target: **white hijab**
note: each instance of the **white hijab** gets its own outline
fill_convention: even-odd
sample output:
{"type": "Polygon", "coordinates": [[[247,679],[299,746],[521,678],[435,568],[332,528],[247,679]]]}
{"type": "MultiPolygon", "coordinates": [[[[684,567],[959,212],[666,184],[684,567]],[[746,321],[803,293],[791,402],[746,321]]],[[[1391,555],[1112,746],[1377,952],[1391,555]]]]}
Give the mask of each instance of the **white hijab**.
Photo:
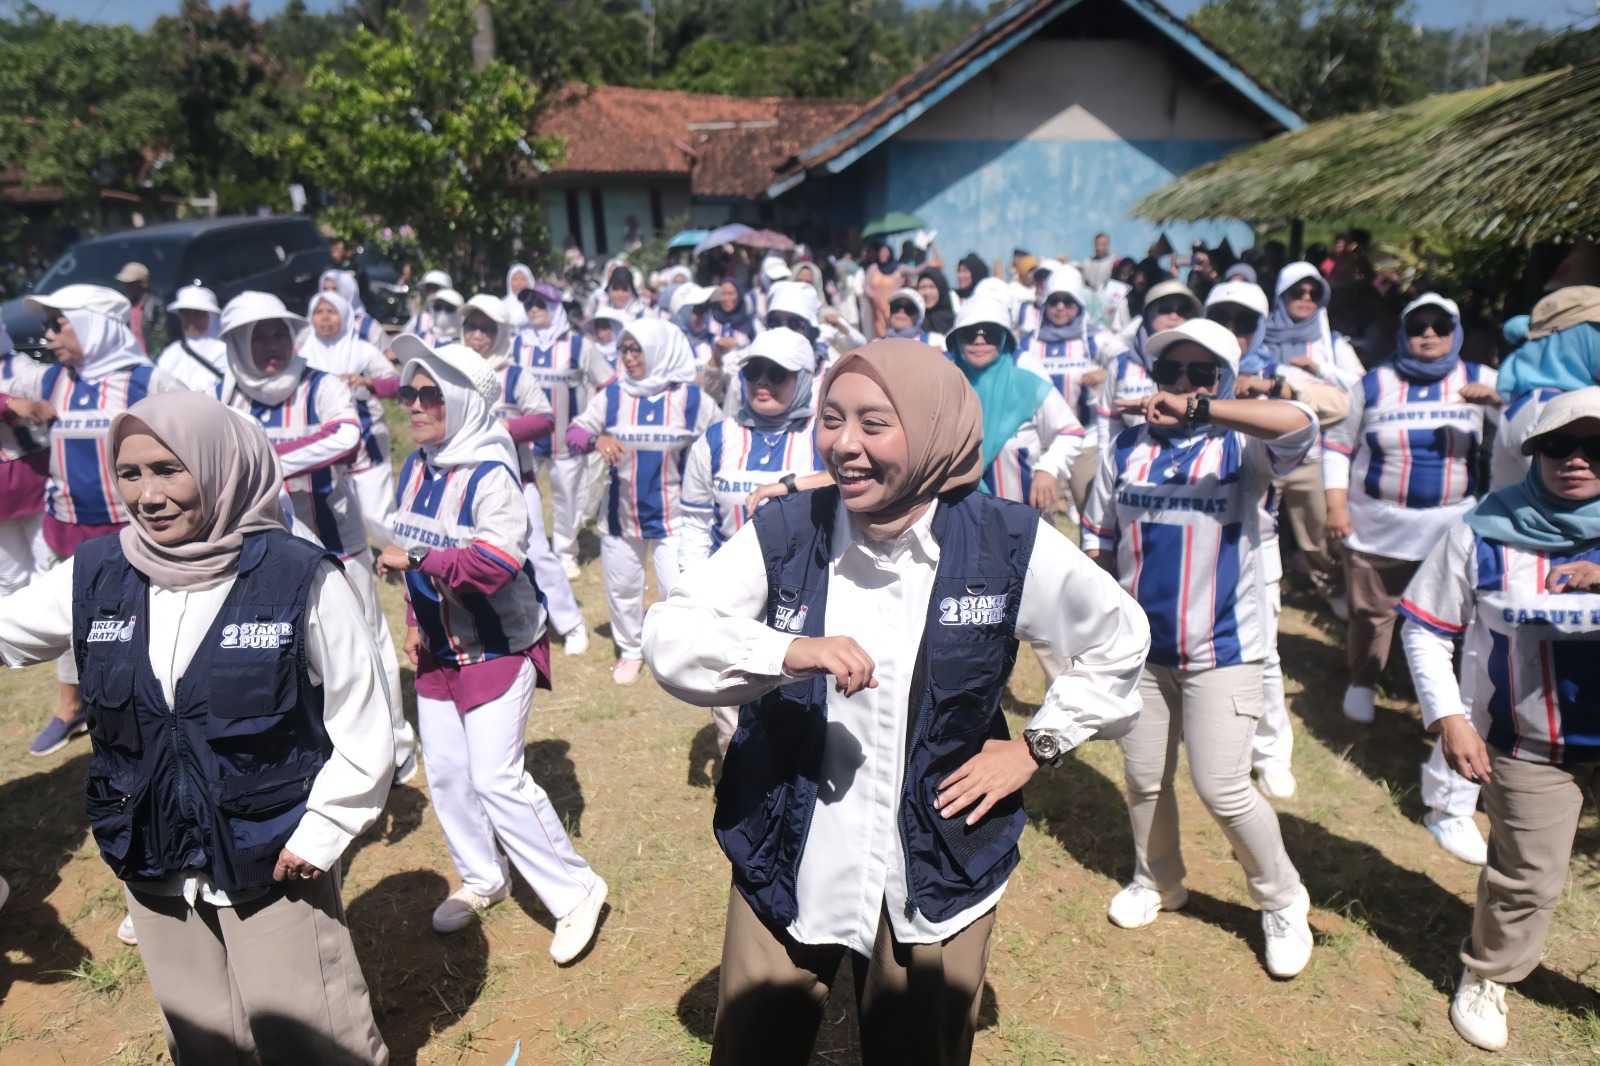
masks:
{"type": "Polygon", "coordinates": [[[541,329],[532,326],[531,321],[525,328],[530,336],[535,347],[541,350],[547,350],[554,347],[571,329],[564,304],[557,300],[550,302],[548,313],[550,317],[548,325],[541,329]]]}
{"type": "Polygon", "coordinates": [[[624,370],[620,370],[618,380],[623,390],[634,396],[653,397],[675,384],[692,384],[696,378],[696,367],[692,347],[680,327],[661,319],[647,318],[630,322],[623,333],[633,337],[643,350],[645,373],[644,378],[634,379],[624,370]]]}
{"type": "Polygon", "coordinates": [[[319,303],[325,302],[340,315],[340,328],[338,334],[331,338],[323,338],[313,329],[307,330],[298,352],[311,368],[340,376],[364,373],[376,348],[358,337],[354,329],[352,310],[340,292],[324,291],[315,295],[308,304],[307,319],[313,317],[319,303]]]}
{"type": "Polygon", "coordinates": [[[60,312],[72,326],[83,350],[83,362],[73,372],[79,379],[89,383],[96,383],[113,373],[149,364],[149,360],[140,349],[129,326],[122,320],[106,316],[87,309],[75,309],[60,312]]]}
{"type": "Polygon", "coordinates": [[[510,364],[510,350],[515,329],[506,318],[509,305],[517,301],[504,301],[489,294],[480,293],[472,297],[462,309],[462,331],[464,337],[466,330],[466,320],[470,312],[477,311],[492,321],[496,327],[495,339],[491,351],[482,357],[492,369],[497,371],[510,364]]]}
{"type": "Polygon", "coordinates": [[[530,267],[518,261],[507,270],[505,294],[503,301],[507,322],[512,330],[519,330],[528,325],[527,313],[512,288],[512,279],[519,274],[525,278],[529,289],[536,284],[536,278],[530,267]]]}
{"type": "Polygon", "coordinates": [[[407,358],[402,371],[402,383],[409,385],[418,371],[433,379],[444,394],[446,435],[439,443],[420,447],[426,460],[436,468],[471,466],[490,461],[503,463],[511,472],[519,469],[519,457],[510,435],[493,413],[493,404],[498,400],[500,391],[498,376],[484,359],[465,345],[449,344],[430,350],[419,338],[408,337],[396,340],[395,351],[407,358]],[[402,345],[401,340],[417,342],[402,345]]]}
{"type": "Polygon", "coordinates": [[[275,375],[264,375],[256,365],[252,352],[252,336],[258,323],[274,319],[281,319],[290,330],[292,344],[298,349],[299,334],[308,326],[305,319],[288,311],[277,297],[262,292],[248,291],[237,296],[224,308],[223,323],[228,367],[224,378],[221,396],[227,401],[234,389],[256,402],[271,406],[281,405],[292,395],[307,365],[306,359],[297,351],[284,368],[275,375]]]}
{"type": "Polygon", "coordinates": [[[365,317],[367,313],[360,298],[358,280],[353,271],[340,269],[331,269],[323,272],[319,280],[319,286],[324,285],[330,277],[334,282],[336,291],[346,302],[352,317],[365,317]]]}

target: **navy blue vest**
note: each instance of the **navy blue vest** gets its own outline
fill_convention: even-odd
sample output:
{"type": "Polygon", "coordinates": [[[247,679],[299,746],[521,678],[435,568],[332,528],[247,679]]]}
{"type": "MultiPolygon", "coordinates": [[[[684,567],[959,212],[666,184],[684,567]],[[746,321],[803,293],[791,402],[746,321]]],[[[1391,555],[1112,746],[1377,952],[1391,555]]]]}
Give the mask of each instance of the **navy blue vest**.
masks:
{"type": "Polygon", "coordinates": [[[268,886],[278,854],[302,818],[313,779],[333,749],[322,725],[322,689],[310,683],[305,656],[306,607],[310,586],[321,559],[338,560],[315,545],[275,530],[245,537],[238,577],[167,704],[148,657],[148,580],[125,559],[118,536],[89,540],[77,550],[74,563],[73,646],[93,748],[87,783],[88,818],[104,859],[122,880],[160,880],[186,869],[204,870],[216,888],[230,891],[268,886]]]}
{"type": "MultiPolygon", "coordinates": [[[[1039,520],[1036,510],[974,491],[942,497],[931,527],[941,553],[912,681],[903,789],[898,819],[907,863],[908,911],[942,922],[979,902],[1003,884],[1019,858],[1016,845],[1026,819],[1019,793],[1006,798],[975,826],[966,827],[964,817],[945,819],[936,812],[936,784],[993,739],[1010,737],[999,704],[1016,657],[1015,622],[1039,520]]],[[[757,913],[783,927],[797,917],[796,880],[818,794],[831,678],[817,676],[778,688],[742,709],[719,784],[713,828],[733,867],[735,884],[757,913]]],[[[767,570],[766,624],[780,631],[810,637],[823,637],[831,545],[838,493],[832,488],[780,498],[757,511],[754,519],[767,570]]]]}

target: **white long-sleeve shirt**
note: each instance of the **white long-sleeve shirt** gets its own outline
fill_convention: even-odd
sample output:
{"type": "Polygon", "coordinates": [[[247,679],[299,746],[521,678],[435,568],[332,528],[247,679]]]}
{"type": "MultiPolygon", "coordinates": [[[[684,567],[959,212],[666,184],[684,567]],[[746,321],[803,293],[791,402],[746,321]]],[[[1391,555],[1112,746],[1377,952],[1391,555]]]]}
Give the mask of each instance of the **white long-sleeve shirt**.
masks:
{"type": "MultiPolygon", "coordinates": [[[[334,749],[312,783],[304,816],[285,845],[288,851],[323,870],[330,870],[353,839],[377,818],[387,799],[393,776],[394,746],[387,692],[370,633],[364,628],[362,608],[347,578],[328,563],[320,565],[309,589],[305,635],[310,681],[323,687],[323,723],[334,749]]],[[[67,559],[0,602],[0,658],[12,668],[51,660],[71,652],[73,559],[67,559]]],[[[170,705],[175,689],[235,583],[232,578],[204,590],[165,589],[151,582],[148,600],[149,665],[170,705]]],[[[213,889],[202,872],[143,887],[158,894],[182,894],[192,905],[197,897],[218,906],[232,905],[226,893],[213,889]]]]}
{"type": "MultiPolygon", "coordinates": [[[[896,823],[901,798],[911,686],[940,555],[931,527],[936,505],[893,542],[874,542],[859,534],[843,505],[836,510],[824,633],[852,637],[874,661],[877,686],[846,697],[829,687],[822,775],[834,791],[816,804],[797,880],[799,912],[788,933],[804,944],[837,944],[870,956],[884,902],[900,942],[929,943],[946,939],[994,905],[1005,888],[943,923],[905,915],[907,892],[903,844],[896,823]]],[[[1017,638],[1047,645],[1072,664],[1051,686],[1028,728],[1058,730],[1069,748],[1098,737],[1115,738],[1130,730],[1141,706],[1135,691],[1150,639],[1144,613],[1109,577],[1052,527],[1041,522],[1024,584],[1015,630],[1017,638]]],[[[750,702],[792,679],[782,666],[793,636],[770,628],[762,621],[768,590],[758,535],[752,522],[739,530],[714,556],[684,571],[667,600],[652,607],[645,620],[645,651],[653,674],[668,693],[698,706],[723,706],[750,702]]]]}

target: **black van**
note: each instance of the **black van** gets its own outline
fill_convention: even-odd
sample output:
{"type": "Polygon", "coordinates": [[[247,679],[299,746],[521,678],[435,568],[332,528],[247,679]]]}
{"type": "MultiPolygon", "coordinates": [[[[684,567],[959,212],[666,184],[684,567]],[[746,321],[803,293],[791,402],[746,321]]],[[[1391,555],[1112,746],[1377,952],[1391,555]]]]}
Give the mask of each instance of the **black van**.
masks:
{"type": "MultiPolygon", "coordinates": [[[[319,275],[330,266],[329,248],[308,216],[287,216],[207,218],[164,224],[84,239],[65,252],[32,288],[35,293],[48,293],[70,284],[98,284],[123,291],[114,278],[124,264],[137,260],[150,270],[150,289],[164,306],[174,298],[178,287],[199,282],[215,292],[221,305],[243,290],[260,290],[279,296],[290,310],[302,314],[317,286],[319,275]]],[[[19,347],[38,340],[43,324],[25,309],[23,296],[0,305],[0,314],[19,347]]]]}

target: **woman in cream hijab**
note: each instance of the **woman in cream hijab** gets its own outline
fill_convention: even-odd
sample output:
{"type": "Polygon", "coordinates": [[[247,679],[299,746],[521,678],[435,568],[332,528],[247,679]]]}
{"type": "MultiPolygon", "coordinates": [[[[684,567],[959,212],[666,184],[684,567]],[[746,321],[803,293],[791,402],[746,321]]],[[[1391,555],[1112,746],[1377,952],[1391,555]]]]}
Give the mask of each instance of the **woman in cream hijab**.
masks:
{"type": "Polygon", "coordinates": [[[733,867],[711,1063],[808,1061],[832,978],[847,953],[854,969],[864,1062],[968,1062],[995,908],[1019,859],[1016,844],[1026,820],[1019,791],[1038,769],[1084,741],[1126,733],[1139,709],[1135,688],[1149,640],[1144,614],[1116,584],[1029,507],[982,493],[982,411],[970,384],[943,354],[913,341],[885,339],[844,356],[825,378],[816,447],[837,485],[785,497],[760,509],[714,556],[686,572],[646,620],[645,650],[652,672],[667,691],[698,706],[743,704],[718,791],[714,830],[733,867]],[[1011,739],[999,705],[1020,638],[1045,643],[1072,666],[1054,682],[1023,738],[1011,739]]]}
{"type": "Polygon", "coordinates": [[[123,882],[146,971],[163,1014],[169,1051],[176,1062],[294,1062],[387,1063],[344,916],[338,861],[352,840],[375,820],[387,798],[394,762],[387,695],[359,603],[335,558],[284,530],[278,504],[282,484],[272,446],[258,428],[200,393],[177,393],[148,398],[113,419],[108,441],[121,500],[133,519],[118,535],[84,543],[75,555],[0,603],[0,658],[13,668],[71,652],[80,666],[93,746],[86,784],[89,820],[103,859],[123,882]]]}

